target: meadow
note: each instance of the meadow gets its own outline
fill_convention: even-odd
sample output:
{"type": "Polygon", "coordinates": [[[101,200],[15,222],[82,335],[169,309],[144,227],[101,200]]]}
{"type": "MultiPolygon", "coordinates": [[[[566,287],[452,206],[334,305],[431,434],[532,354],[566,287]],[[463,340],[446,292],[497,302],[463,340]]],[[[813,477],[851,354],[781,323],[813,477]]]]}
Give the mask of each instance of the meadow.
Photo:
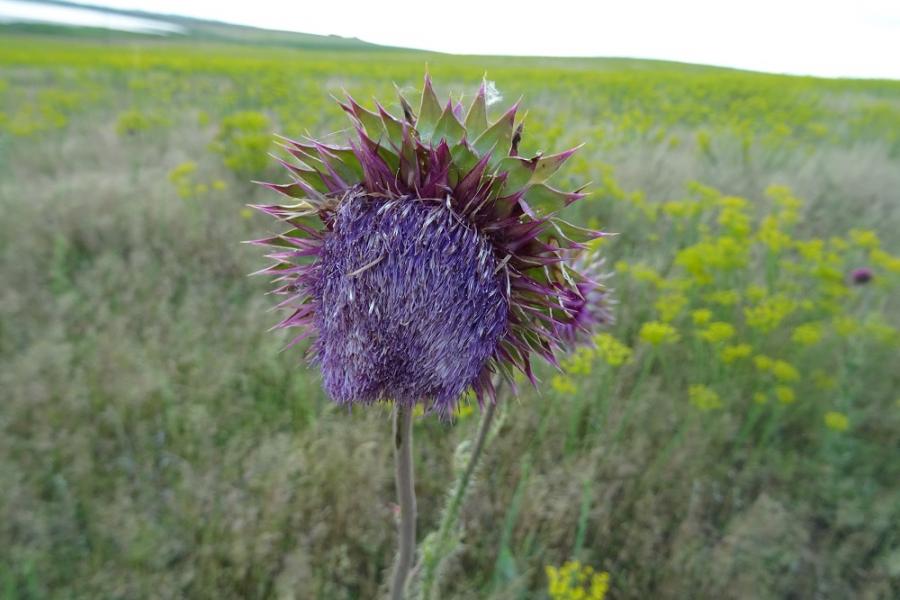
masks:
{"type": "MultiPolygon", "coordinates": [[[[563,361],[563,370],[539,367],[541,386],[504,399],[471,492],[462,508],[458,543],[440,567],[441,598],[541,599],[608,598],[895,598],[900,596],[900,210],[900,82],[802,78],[640,60],[453,57],[393,50],[264,47],[248,43],[180,42],[125,36],[104,41],[7,31],[0,41],[0,598],[373,598],[384,592],[395,546],[389,409],[345,410],[331,404],[298,348],[282,352],[287,334],[266,331],[278,321],[265,280],[245,276],[267,264],[258,249],[240,243],[278,230],[246,205],[270,202],[272,193],[249,182],[286,180],[274,158],[273,134],[346,136],[347,120],[331,98],[347,90],[367,106],[418,90],[426,62],[440,94],[471,99],[485,71],[508,104],[521,96],[527,112],[522,153],[584,145],[559,176],[560,188],[592,181],[572,220],[616,233],[595,246],[608,259],[617,322],[563,361]],[[851,275],[868,268],[869,282],[851,275]]],[[[420,539],[437,526],[448,488],[478,426],[479,408],[469,405],[449,424],[425,415],[415,422],[420,539]]]]}

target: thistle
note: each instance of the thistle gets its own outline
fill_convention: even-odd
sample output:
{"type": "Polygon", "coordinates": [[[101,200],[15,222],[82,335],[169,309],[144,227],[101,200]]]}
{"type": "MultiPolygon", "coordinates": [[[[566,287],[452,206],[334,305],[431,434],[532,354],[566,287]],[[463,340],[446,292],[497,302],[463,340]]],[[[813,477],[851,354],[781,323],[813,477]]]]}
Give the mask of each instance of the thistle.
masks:
{"type": "MultiPolygon", "coordinates": [[[[292,204],[256,206],[291,227],[286,233],[253,242],[276,248],[267,256],[276,262],[259,272],[275,276],[275,293],[286,297],[278,306],[291,311],[276,327],[300,329],[289,345],[311,337],[310,357],[320,365],[327,394],[340,405],[394,402],[395,479],[400,507],[398,555],[391,584],[392,599],[404,598],[415,549],[415,500],[412,461],[411,409],[417,403],[446,418],[468,389],[482,405],[488,399],[482,430],[487,431],[496,397],[498,376],[512,384],[517,370],[536,385],[531,362],[536,355],[556,365],[556,356],[610,317],[599,264],[585,243],[603,234],[573,226],[558,217],[561,210],[585,196],[580,189],[566,193],[547,182],[576,150],[527,158],[518,155],[524,124],[516,122],[517,104],[491,124],[487,116],[487,86],[483,83],[465,115],[461,104],[448,101],[442,110],[427,74],[418,111],[400,95],[401,116],[394,116],[378,103],[376,113],[365,109],[350,97],[340,105],[349,115],[357,134],[344,146],[283,138],[282,146],[293,159],[280,161],[293,177],[288,184],[262,184],[293,199],[292,204]]],[[[466,480],[456,495],[461,500],[466,480]]]]}
{"type": "Polygon", "coordinates": [[[511,382],[516,370],[536,384],[531,362],[536,355],[556,365],[556,355],[580,333],[608,319],[605,290],[594,261],[586,260],[585,242],[603,234],[575,227],[559,218],[559,211],[586,196],[581,190],[561,191],[547,182],[576,150],[524,158],[518,152],[524,125],[516,122],[517,104],[492,123],[488,122],[484,82],[464,116],[462,105],[449,100],[442,110],[427,75],[418,111],[401,96],[402,116],[394,116],[378,103],[376,113],[362,107],[350,97],[339,106],[349,115],[357,135],[345,145],[330,145],[311,139],[281,141],[293,160],[279,160],[293,177],[288,184],[262,184],[293,199],[292,204],[255,207],[290,225],[286,233],[254,242],[275,247],[274,264],[260,272],[276,277],[275,293],[286,297],[278,306],[292,311],[275,327],[300,330],[290,345],[311,337],[310,358],[320,366],[326,391],[337,404],[393,402],[406,407],[422,402],[428,411],[447,417],[467,390],[472,390],[480,403],[495,399],[494,373],[511,382]]]}
{"type": "Polygon", "coordinates": [[[850,274],[850,278],[853,284],[858,285],[864,285],[870,282],[875,277],[872,269],[865,267],[861,267],[852,270],[850,274]]]}

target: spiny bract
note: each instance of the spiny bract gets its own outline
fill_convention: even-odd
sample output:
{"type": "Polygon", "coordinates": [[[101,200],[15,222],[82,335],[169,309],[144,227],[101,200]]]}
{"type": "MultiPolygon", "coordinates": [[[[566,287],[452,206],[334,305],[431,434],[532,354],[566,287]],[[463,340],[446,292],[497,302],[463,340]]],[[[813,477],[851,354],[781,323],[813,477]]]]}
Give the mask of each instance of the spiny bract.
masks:
{"type": "Polygon", "coordinates": [[[310,355],[321,365],[326,391],[338,404],[393,401],[409,406],[419,402],[442,415],[448,415],[467,389],[473,390],[479,400],[496,395],[492,375],[498,372],[511,381],[514,368],[535,382],[530,362],[533,353],[556,365],[555,354],[593,327],[610,319],[598,261],[582,242],[603,234],[578,228],[556,217],[560,210],[585,196],[581,191],[563,192],[546,183],[575,150],[527,159],[517,154],[524,125],[516,122],[516,104],[494,123],[488,123],[484,82],[464,117],[462,104],[449,101],[442,110],[427,74],[420,104],[416,112],[401,95],[402,118],[393,116],[378,103],[376,113],[365,109],[349,97],[341,106],[350,116],[357,134],[346,146],[328,145],[312,139],[282,141],[294,161],[279,161],[292,173],[292,183],[264,185],[296,200],[293,204],[256,206],[292,227],[284,234],[252,242],[277,248],[269,255],[276,263],[259,272],[275,276],[276,294],[287,296],[278,306],[292,311],[277,327],[303,330],[290,344],[315,336],[310,355]]]}

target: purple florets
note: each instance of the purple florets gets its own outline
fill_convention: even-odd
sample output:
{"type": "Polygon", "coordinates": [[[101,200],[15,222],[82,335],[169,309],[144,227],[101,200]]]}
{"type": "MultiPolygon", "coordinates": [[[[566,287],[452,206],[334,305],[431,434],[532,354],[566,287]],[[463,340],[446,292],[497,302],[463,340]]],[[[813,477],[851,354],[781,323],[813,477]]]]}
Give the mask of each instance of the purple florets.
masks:
{"type": "Polygon", "coordinates": [[[482,235],[440,202],[409,199],[382,200],[360,195],[341,203],[316,262],[317,279],[313,289],[315,320],[319,335],[315,348],[329,395],[339,404],[391,400],[409,406],[426,399],[438,413],[448,414],[464,391],[473,384],[506,329],[508,306],[504,279],[499,275],[492,247],[482,235]]]}
{"type": "Polygon", "coordinates": [[[851,273],[851,281],[856,285],[863,285],[869,283],[874,277],[873,271],[869,268],[865,267],[861,267],[853,270],[851,273]]]}

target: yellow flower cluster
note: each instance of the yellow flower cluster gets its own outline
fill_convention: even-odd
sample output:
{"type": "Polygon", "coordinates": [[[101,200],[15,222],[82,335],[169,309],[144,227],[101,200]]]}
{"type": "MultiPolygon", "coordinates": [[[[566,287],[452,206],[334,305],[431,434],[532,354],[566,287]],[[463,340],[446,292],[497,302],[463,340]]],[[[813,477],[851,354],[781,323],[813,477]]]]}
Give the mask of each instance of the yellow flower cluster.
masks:
{"type": "Polygon", "coordinates": [[[840,432],[846,431],[850,426],[849,419],[844,413],[833,411],[827,411],[824,416],[824,423],[829,429],[840,432]]]}
{"type": "Polygon", "coordinates": [[[749,327],[758,329],[764,332],[770,332],[780,325],[783,320],[795,309],[795,303],[790,299],[783,295],[779,295],[763,299],[760,303],[755,306],[746,308],[744,312],[746,322],[749,327]]]}
{"type": "Polygon", "coordinates": [[[593,336],[594,347],[582,346],[578,348],[559,363],[564,373],[555,375],[551,380],[551,387],[560,394],[571,395],[577,393],[578,387],[573,376],[586,376],[591,373],[593,364],[596,359],[600,359],[611,367],[618,367],[630,361],[632,354],[632,350],[612,335],[606,332],[602,332],[593,336]]]}
{"type": "Polygon", "coordinates": [[[609,333],[601,333],[594,336],[593,340],[597,346],[597,351],[600,357],[609,365],[615,367],[625,364],[631,359],[632,354],[632,350],[609,333]]]}
{"type": "Polygon", "coordinates": [[[776,397],[781,403],[786,404],[790,404],[796,401],[796,395],[793,389],[789,386],[779,385],[774,388],[774,392],[776,397]]]}
{"type": "Polygon", "coordinates": [[[730,364],[742,359],[747,358],[752,355],[753,349],[749,344],[741,343],[742,344],[730,345],[723,348],[720,353],[720,357],[725,364],[730,364]]]}
{"type": "Polygon", "coordinates": [[[688,299],[683,295],[679,293],[670,293],[660,297],[656,302],[655,307],[662,321],[667,323],[673,321],[683,310],[688,303],[688,299]]]}
{"type": "Polygon", "coordinates": [[[680,340],[680,336],[677,330],[669,324],[656,321],[651,321],[643,324],[640,330],[639,336],[641,340],[655,346],[667,345],[676,343],[680,340]]]}
{"type": "MultiPolygon", "coordinates": [[[[887,275],[900,269],[900,260],[883,250],[877,233],[854,228],[841,237],[797,239],[791,229],[800,221],[804,205],[787,186],[770,186],[765,192],[771,204],[763,210],[743,198],[723,195],[713,188],[692,182],[688,187],[692,198],[665,202],[659,215],[677,235],[693,236],[694,242],[681,246],[675,257],[674,268],[657,271],[645,263],[623,264],[622,273],[632,281],[651,284],[657,295],[650,299],[657,319],[642,324],[637,338],[656,348],[680,342],[684,330],[692,329],[694,338],[712,345],[717,363],[727,366],[736,385],[746,385],[744,397],[764,405],[770,398],[784,405],[794,404],[809,389],[832,390],[842,384],[835,359],[842,354],[830,345],[852,338],[885,345],[900,344],[900,330],[880,312],[858,313],[862,303],[856,296],[882,285],[886,287],[899,283],[887,275]],[[878,268],[874,284],[856,294],[849,275],[851,267],[868,264],[878,268]]],[[[691,405],[706,411],[723,407],[722,400],[710,384],[689,385],[688,395],[691,405]]],[[[705,365],[681,365],[702,381],[712,373],[705,365]]]]}
{"type": "Polygon", "coordinates": [[[704,325],[708,323],[712,318],[712,311],[708,309],[699,309],[692,311],[691,315],[694,325],[704,325]]]}
{"type": "Polygon", "coordinates": [[[221,192],[227,190],[227,185],[222,179],[216,179],[209,183],[196,180],[197,164],[191,160],[178,165],[169,172],[168,177],[169,181],[175,186],[179,196],[186,199],[193,198],[197,198],[205,195],[211,191],[221,192]]]}
{"type": "Polygon", "coordinates": [[[717,409],[722,407],[722,403],[720,397],[716,392],[705,385],[701,384],[694,384],[689,387],[689,400],[692,405],[703,411],[707,411],[717,409]]]}
{"type": "Polygon", "coordinates": [[[545,569],[548,580],[547,592],[552,600],[603,600],[606,596],[609,586],[609,572],[595,572],[591,566],[583,565],[578,561],[568,561],[558,568],[554,566],[547,566],[545,569]]]}
{"type": "Polygon", "coordinates": [[[818,343],[823,338],[823,333],[821,325],[817,323],[808,323],[796,327],[793,331],[791,338],[795,343],[804,346],[812,346],[818,343]]]}
{"type": "Polygon", "coordinates": [[[726,322],[714,322],[709,324],[707,328],[699,332],[699,337],[711,343],[720,343],[731,339],[735,334],[735,330],[734,326],[726,322]]]}

